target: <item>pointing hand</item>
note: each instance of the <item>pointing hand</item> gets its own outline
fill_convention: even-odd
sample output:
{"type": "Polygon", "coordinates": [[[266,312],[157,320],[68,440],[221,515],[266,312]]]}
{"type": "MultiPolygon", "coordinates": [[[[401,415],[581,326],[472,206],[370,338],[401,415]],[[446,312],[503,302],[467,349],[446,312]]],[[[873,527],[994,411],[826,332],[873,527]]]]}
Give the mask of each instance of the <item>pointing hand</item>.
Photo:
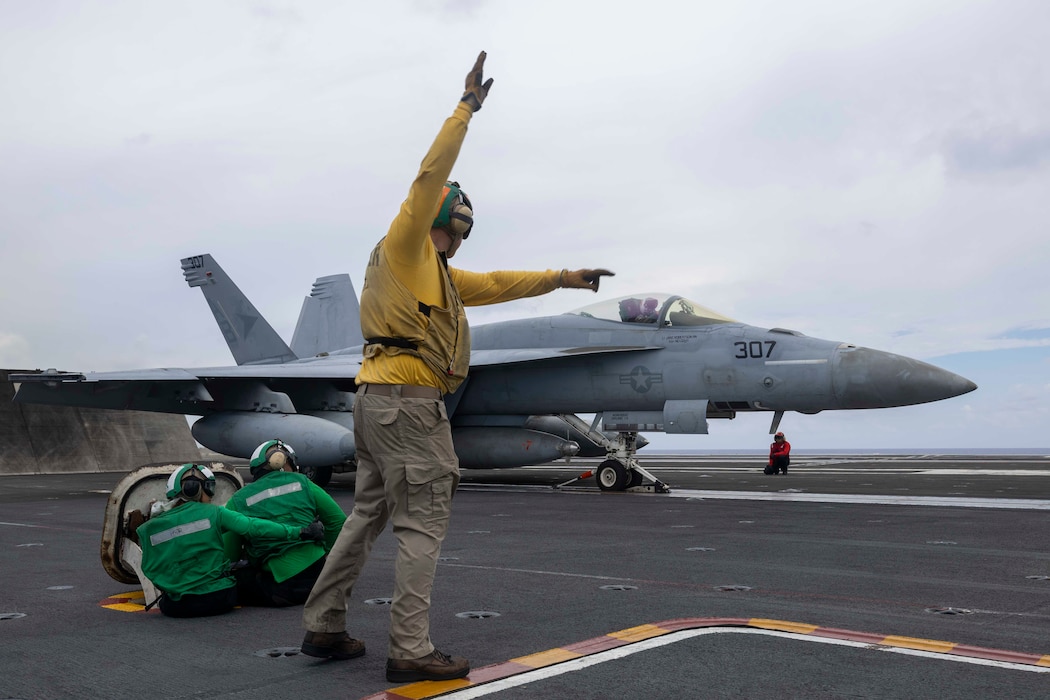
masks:
{"type": "Polygon", "coordinates": [[[559,286],[563,288],[571,288],[590,289],[595,292],[599,290],[600,278],[603,276],[614,276],[615,273],[605,269],[582,269],[573,271],[563,270],[559,282],[559,286]]]}

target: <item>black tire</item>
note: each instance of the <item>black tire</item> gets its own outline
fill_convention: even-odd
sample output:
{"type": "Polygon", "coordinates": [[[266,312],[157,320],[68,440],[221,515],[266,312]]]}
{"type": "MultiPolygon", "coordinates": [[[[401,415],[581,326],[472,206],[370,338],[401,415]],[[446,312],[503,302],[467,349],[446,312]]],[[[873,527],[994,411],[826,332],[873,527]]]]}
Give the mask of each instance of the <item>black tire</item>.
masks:
{"type": "Polygon", "coordinates": [[[626,487],[630,478],[626,467],[619,461],[613,459],[609,459],[601,463],[595,472],[595,479],[599,487],[603,491],[623,491],[626,487]]]}
{"type": "Polygon", "coordinates": [[[771,466],[766,466],[763,471],[764,471],[764,474],[769,475],[773,475],[777,473],[777,471],[775,467],[771,466]]]}
{"type": "Polygon", "coordinates": [[[299,470],[319,487],[324,487],[328,485],[332,477],[333,471],[330,465],[325,467],[303,467],[299,470]]]}
{"type": "Polygon", "coordinates": [[[628,489],[643,485],[644,478],[641,473],[633,469],[632,468],[629,472],[628,482],[625,487],[628,489]]]}

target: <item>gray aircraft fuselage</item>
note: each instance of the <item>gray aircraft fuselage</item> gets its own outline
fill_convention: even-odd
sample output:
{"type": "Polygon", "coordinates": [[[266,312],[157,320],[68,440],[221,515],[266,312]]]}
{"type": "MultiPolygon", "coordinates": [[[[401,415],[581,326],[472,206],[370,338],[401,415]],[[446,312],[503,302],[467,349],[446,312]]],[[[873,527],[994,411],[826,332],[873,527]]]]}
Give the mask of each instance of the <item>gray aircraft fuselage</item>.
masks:
{"type": "Polygon", "coordinates": [[[584,413],[662,410],[665,401],[705,399],[712,405],[712,411],[757,410],[814,413],[826,410],[887,408],[935,401],[956,396],[977,388],[969,380],[924,362],[902,356],[838,342],[807,337],[789,330],[768,330],[739,323],[725,323],[691,327],[648,327],[565,314],[559,316],[502,322],[474,328],[472,346],[475,351],[537,347],[580,347],[584,348],[643,347],[649,349],[563,357],[473,370],[456,410],[458,414],[493,414],[584,413]]]}
{"type": "MultiPolygon", "coordinates": [[[[567,314],[486,324],[472,328],[471,373],[459,390],[446,398],[457,453],[463,467],[511,467],[542,463],[572,455],[609,456],[630,466],[634,451],[646,443],[638,432],[708,433],[708,419],[728,419],[743,411],[773,411],[775,427],[785,412],[817,413],[826,410],[889,408],[941,400],[975,390],[973,382],[927,363],[886,352],[809,337],[786,329],[763,329],[738,322],[677,295],[651,294],[603,301],[567,314]],[[589,427],[574,414],[600,414],[601,430],[589,427]]],[[[188,284],[202,290],[238,365],[190,369],[153,369],[79,374],[50,371],[10,377],[22,383],[14,400],[30,403],[163,412],[202,416],[191,428],[198,442],[222,454],[247,458],[260,443],[278,437],[295,446],[300,466],[324,470],[352,468],[355,452],[352,411],[356,377],[362,362],[361,346],[333,350],[329,344],[359,337],[357,300],[348,276],[320,277],[303,308],[291,346],[286,345],[209,254],[181,260],[188,284]]]]}

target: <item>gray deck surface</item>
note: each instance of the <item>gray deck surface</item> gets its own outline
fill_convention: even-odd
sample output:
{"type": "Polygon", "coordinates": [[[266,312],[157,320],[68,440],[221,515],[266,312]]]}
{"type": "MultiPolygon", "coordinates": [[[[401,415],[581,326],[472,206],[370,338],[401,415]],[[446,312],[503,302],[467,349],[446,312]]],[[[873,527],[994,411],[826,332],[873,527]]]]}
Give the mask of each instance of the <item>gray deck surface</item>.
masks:
{"type": "MultiPolygon", "coordinates": [[[[591,478],[556,491],[550,487],[587,470],[589,462],[551,468],[464,472],[433,593],[430,631],[439,649],[470,658],[475,669],[637,627],[682,618],[765,618],[880,635],[893,635],[1037,655],[1050,655],[1050,458],[911,456],[796,458],[788,476],[765,476],[755,458],[650,457],[642,462],[675,490],[670,494],[601,494],[591,478]],[[494,617],[456,617],[470,611],[496,612],[494,617]]],[[[291,652],[301,643],[300,609],[240,609],[219,618],[174,621],[156,613],[127,613],[100,607],[103,599],[137,589],[108,578],[99,561],[99,542],[107,492],[123,474],[0,475],[0,698],[359,698],[392,688],[384,679],[389,607],[364,602],[391,595],[395,542],[389,530],[381,536],[350,601],[350,632],[369,644],[365,658],[342,662],[320,661],[291,652]]],[[[627,655],[557,675],[545,674],[487,697],[510,698],[1045,698],[1050,696],[1050,674],[1001,665],[979,665],[949,654],[905,655],[880,646],[850,647],[827,644],[807,634],[777,635],[713,631],[655,646],[627,645],[627,655]]],[[[348,513],[353,505],[353,475],[337,475],[328,489],[348,513]]]]}

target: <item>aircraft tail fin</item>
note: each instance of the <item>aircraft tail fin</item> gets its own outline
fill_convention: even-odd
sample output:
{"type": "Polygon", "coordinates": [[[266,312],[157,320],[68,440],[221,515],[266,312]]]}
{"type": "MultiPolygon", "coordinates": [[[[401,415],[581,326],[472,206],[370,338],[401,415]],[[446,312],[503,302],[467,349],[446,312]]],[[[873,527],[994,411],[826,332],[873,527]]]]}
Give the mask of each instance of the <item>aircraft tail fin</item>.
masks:
{"type": "Polygon", "coordinates": [[[298,358],[278,334],[209,254],[203,254],[182,259],[181,264],[186,281],[190,287],[200,287],[237,364],[246,365],[269,363],[285,363],[298,358]]]}
{"type": "Polygon", "coordinates": [[[360,329],[360,315],[358,299],[350,277],[344,274],[321,277],[315,281],[310,296],[305,298],[290,347],[298,357],[308,357],[345,348],[364,344],[360,329]]]}

